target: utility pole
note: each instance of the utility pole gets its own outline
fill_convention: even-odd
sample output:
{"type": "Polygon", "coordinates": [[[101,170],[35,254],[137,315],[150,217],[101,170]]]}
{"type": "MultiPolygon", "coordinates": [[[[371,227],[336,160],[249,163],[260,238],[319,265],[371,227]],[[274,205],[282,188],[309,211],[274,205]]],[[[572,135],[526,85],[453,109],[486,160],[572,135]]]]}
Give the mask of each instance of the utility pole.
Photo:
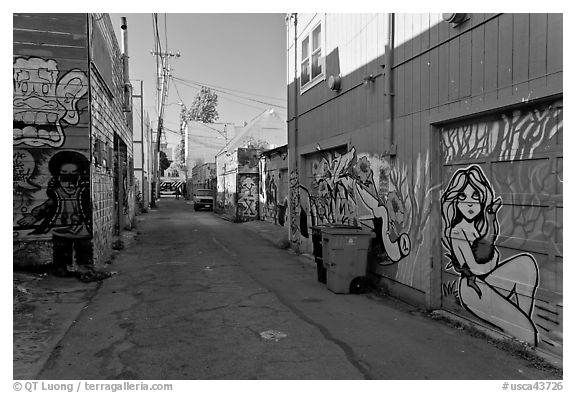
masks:
{"type": "MultiPolygon", "coordinates": [[[[158,115],[158,119],[156,139],[156,163],[155,167],[156,173],[156,190],[155,194],[158,195],[159,180],[158,182],[160,172],[159,170],[160,162],[159,158],[162,132],[164,111],[166,99],[168,95],[168,82],[170,74],[170,65],[167,60],[172,57],[180,57],[180,52],[173,53],[171,52],[166,52],[150,51],[151,54],[160,58],[157,73],[158,82],[157,93],[158,115]]],[[[155,206],[155,201],[152,205],[155,206]]]]}
{"type": "Polygon", "coordinates": [[[160,57],[161,61],[159,64],[159,68],[157,71],[157,76],[159,81],[158,88],[158,94],[157,98],[159,119],[158,117],[158,132],[157,145],[159,151],[160,145],[160,138],[162,131],[165,102],[168,95],[168,82],[170,75],[170,65],[167,60],[171,57],[181,57],[180,52],[173,53],[171,52],[163,52],[151,51],[152,55],[160,57]]]}

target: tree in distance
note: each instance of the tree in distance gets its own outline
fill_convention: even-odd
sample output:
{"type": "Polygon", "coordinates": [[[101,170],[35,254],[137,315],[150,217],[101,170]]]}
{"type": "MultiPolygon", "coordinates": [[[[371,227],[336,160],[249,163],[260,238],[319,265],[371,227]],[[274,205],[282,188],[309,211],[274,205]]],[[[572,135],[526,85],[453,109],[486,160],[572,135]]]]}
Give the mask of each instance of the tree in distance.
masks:
{"type": "Polygon", "coordinates": [[[164,176],[164,171],[170,167],[171,163],[166,154],[164,151],[160,151],[160,162],[159,160],[161,176],[164,176]]]}
{"type": "Polygon", "coordinates": [[[187,120],[198,121],[204,123],[213,123],[220,118],[217,110],[218,100],[218,95],[210,89],[203,86],[200,91],[196,96],[190,108],[187,112],[186,117],[187,120]]]}

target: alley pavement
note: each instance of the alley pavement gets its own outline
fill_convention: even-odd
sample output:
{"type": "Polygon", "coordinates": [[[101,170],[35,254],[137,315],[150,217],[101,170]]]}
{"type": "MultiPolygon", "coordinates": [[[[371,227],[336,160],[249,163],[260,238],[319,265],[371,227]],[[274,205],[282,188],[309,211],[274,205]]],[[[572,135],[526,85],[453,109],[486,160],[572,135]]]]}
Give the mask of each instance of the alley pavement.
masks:
{"type": "Polygon", "coordinates": [[[316,267],[312,258],[284,249],[286,229],[262,222],[234,224],[211,212],[195,212],[187,200],[161,199],[157,208],[139,216],[134,243],[118,254],[109,268],[118,273],[98,283],[82,283],[73,278],[58,278],[28,274],[19,279],[14,311],[14,379],[146,379],[169,380],[301,379],[488,380],[545,380],[562,378],[561,364],[554,367],[463,329],[390,297],[374,294],[334,294],[316,280],[316,267]]]}

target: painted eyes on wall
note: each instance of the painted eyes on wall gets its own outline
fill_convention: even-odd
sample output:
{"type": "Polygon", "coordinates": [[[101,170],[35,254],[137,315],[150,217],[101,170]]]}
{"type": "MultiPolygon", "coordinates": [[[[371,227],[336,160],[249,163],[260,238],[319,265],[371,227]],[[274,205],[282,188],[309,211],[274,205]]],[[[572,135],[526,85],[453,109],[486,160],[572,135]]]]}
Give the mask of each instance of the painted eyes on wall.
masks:
{"type": "MultiPolygon", "coordinates": [[[[466,193],[462,192],[460,193],[459,193],[457,198],[458,198],[459,201],[463,201],[467,200],[468,196],[466,193]]],[[[471,196],[471,199],[478,201],[480,200],[480,195],[478,191],[474,191],[471,196]]]]}
{"type": "MultiPolygon", "coordinates": [[[[42,83],[41,87],[43,95],[44,94],[48,94],[50,89],[50,87],[48,83],[42,83]]],[[[23,93],[27,93],[29,89],[28,82],[22,82],[21,85],[21,90],[23,93]]]]}

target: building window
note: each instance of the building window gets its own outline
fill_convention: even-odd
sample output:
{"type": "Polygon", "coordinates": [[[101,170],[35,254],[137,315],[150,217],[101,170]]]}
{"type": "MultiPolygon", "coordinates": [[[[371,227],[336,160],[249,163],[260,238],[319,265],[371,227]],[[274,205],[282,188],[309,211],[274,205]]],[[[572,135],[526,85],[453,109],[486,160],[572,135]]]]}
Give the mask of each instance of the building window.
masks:
{"type": "Polygon", "coordinates": [[[312,86],[318,81],[323,79],[324,75],[324,60],[322,52],[323,45],[322,32],[322,25],[318,24],[301,42],[301,66],[300,79],[301,87],[303,90],[312,86]]]}

